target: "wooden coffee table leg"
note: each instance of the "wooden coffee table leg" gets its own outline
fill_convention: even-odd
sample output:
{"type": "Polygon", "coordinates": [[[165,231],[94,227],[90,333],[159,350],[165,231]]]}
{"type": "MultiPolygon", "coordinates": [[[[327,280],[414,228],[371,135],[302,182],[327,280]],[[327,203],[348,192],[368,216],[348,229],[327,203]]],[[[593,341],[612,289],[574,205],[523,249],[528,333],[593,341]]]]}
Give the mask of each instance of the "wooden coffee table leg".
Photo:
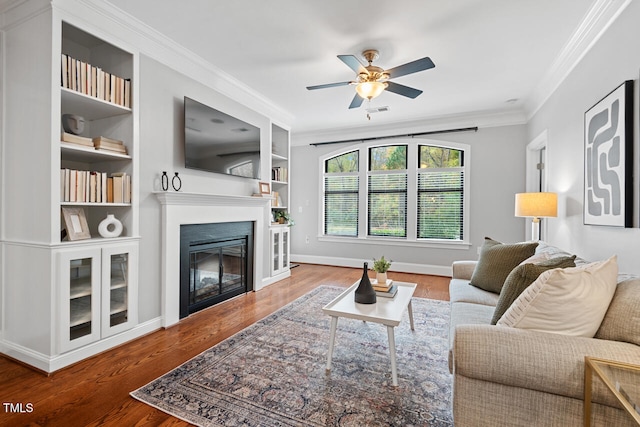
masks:
{"type": "Polygon", "coordinates": [[[388,337],[389,345],[390,358],[391,362],[392,378],[392,386],[398,386],[397,374],[396,359],[396,352],[395,343],[394,330],[393,326],[387,326],[388,337]]]}
{"type": "Polygon", "coordinates": [[[329,344],[329,348],[327,358],[327,363],[326,370],[329,371],[331,370],[332,356],[334,348],[336,330],[337,326],[338,316],[331,316],[330,339],[329,344]]]}

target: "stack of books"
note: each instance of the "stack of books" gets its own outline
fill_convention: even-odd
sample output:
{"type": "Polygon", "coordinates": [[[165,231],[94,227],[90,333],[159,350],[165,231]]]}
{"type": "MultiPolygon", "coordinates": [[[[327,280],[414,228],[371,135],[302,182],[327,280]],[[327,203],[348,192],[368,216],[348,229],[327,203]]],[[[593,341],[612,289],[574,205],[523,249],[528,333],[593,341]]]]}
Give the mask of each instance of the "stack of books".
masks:
{"type": "Polygon", "coordinates": [[[107,151],[122,154],[127,154],[127,150],[122,141],[101,136],[99,137],[93,138],[92,142],[96,150],[107,151]]]}
{"type": "Polygon", "coordinates": [[[387,279],[386,283],[378,283],[376,279],[372,279],[371,282],[372,286],[376,292],[376,295],[382,297],[392,298],[396,295],[397,291],[397,286],[392,283],[394,282],[390,279],[387,279]]]}
{"type": "Polygon", "coordinates": [[[61,141],[67,143],[73,144],[86,147],[94,148],[94,144],[91,138],[81,136],[65,132],[62,132],[61,137],[61,141]]]}

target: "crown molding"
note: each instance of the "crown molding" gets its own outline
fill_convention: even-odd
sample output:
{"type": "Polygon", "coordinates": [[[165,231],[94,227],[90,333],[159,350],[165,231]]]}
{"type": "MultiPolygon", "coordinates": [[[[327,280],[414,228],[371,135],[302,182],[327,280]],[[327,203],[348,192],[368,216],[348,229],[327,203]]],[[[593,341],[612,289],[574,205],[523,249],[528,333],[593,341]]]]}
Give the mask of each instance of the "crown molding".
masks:
{"type": "Polygon", "coordinates": [[[589,10],[576,30],[560,52],[558,56],[545,75],[529,97],[525,104],[525,109],[527,113],[527,120],[530,120],[549,99],[571,72],[617,18],[633,0],[595,0],[589,10]]]}

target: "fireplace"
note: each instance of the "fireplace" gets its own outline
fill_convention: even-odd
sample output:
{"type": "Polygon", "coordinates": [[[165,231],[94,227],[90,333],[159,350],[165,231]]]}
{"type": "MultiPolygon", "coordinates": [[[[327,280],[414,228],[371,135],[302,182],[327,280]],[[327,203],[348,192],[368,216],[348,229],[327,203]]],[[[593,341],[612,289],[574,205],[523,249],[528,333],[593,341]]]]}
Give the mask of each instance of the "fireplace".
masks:
{"type": "Polygon", "coordinates": [[[252,221],[180,225],[180,319],[193,313],[223,301],[253,290],[253,233],[254,225],[252,221]]]}

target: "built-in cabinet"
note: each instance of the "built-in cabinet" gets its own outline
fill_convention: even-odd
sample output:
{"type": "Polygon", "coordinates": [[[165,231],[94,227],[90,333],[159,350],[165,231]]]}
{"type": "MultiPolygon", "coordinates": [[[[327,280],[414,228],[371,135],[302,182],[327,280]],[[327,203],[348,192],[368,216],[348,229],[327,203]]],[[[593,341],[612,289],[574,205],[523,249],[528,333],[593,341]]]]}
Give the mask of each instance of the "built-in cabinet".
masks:
{"type": "Polygon", "coordinates": [[[59,338],[60,352],[70,351],[126,330],[137,324],[137,274],[138,252],[137,244],[132,243],[101,248],[97,247],[77,249],[63,249],[57,253],[58,286],[60,290],[59,311],[59,338]]]}
{"type": "Polygon", "coordinates": [[[272,226],[270,232],[271,265],[271,275],[276,276],[288,272],[290,268],[290,238],[289,234],[290,230],[287,225],[282,225],[278,226],[272,226]]]}
{"type": "Polygon", "coordinates": [[[138,96],[139,54],[119,38],[79,18],[85,16],[100,22],[98,15],[80,3],[80,9],[68,13],[53,2],[21,2],[3,17],[3,80],[9,82],[4,93],[2,165],[4,179],[2,183],[3,219],[2,311],[3,317],[2,351],[14,358],[50,372],[141,335],[144,331],[132,331],[138,325],[138,258],[139,236],[138,165],[138,96]],[[122,223],[122,234],[104,238],[98,232],[98,226],[110,213],[122,223]],[[62,117],[66,114],[82,117],[83,127],[74,121],[74,132],[65,132],[62,117]]]}
{"type": "Polygon", "coordinates": [[[291,222],[289,162],[290,154],[290,136],[288,130],[272,123],[271,132],[271,154],[272,176],[271,185],[274,197],[271,203],[272,224],[270,233],[271,271],[271,277],[289,273],[289,227],[291,222]]]}

